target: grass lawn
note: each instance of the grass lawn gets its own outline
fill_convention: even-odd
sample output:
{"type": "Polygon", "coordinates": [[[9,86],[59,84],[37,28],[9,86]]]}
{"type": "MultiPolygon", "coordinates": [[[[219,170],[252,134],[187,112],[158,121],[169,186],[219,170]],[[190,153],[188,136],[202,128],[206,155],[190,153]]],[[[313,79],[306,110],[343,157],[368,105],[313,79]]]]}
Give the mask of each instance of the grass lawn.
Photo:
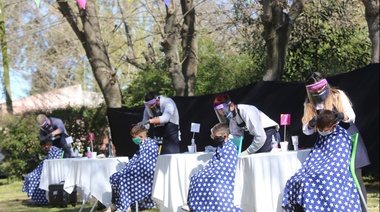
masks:
{"type": "MultiPolygon", "coordinates": [[[[58,212],[78,212],[81,206],[81,203],[79,203],[75,206],[69,205],[65,208],[61,208],[48,206],[33,206],[32,201],[28,198],[26,194],[21,191],[23,183],[23,181],[19,180],[12,181],[12,182],[7,179],[0,179],[0,212],[58,212]]],[[[368,206],[371,212],[379,212],[379,199],[380,195],[379,188],[379,177],[368,176],[364,178],[367,190],[367,196],[368,206]]],[[[83,211],[83,212],[87,212],[91,210],[92,205],[91,203],[87,203],[83,211]]],[[[143,212],[157,212],[160,210],[146,210],[143,212]]],[[[103,211],[101,210],[93,210],[96,211],[103,211]]]]}

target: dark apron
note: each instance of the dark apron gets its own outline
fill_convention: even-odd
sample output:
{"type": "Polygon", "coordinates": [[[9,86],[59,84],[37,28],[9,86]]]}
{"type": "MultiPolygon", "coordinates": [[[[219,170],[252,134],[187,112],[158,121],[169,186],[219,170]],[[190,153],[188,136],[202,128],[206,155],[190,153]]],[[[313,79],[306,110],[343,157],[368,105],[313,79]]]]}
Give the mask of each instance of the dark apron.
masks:
{"type": "Polygon", "coordinates": [[[179,126],[170,122],[169,122],[164,125],[156,126],[155,126],[153,130],[153,136],[156,138],[162,138],[162,145],[161,154],[171,154],[180,153],[179,136],[179,126]]]}
{"type": "Polygon", "coordinates": [[[360,134],[358,129],[356,125],[352,122],[348,123],[340,122],[339,125],[344,128],[346,129],[350,136],[356,133],[358,133],[359,134],[358,139],[356,154],[355,163],[355,167],[356,169],[361,168],[370,164],[370,162],[367,150],[362,138],[361,134],[360,134]]]}

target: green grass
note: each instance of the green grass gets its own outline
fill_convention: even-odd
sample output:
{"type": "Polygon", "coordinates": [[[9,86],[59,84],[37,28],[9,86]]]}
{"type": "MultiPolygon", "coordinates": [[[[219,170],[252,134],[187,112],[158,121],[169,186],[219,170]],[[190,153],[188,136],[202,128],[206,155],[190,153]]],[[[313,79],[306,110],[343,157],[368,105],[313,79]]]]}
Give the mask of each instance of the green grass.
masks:
{"type": "MultiPolygon", "coordinates": [[[[26,194],[21,191],[23,183],[23,181],[19,180],[0,179],[0,212],[10,212],[8,211],[17,212],[76,212],[80,210],[81,204],[80,202],[75,206],[70,205],[65,208],[54,207],[48,206],[33,206],[32,201],[28,198],[26,194]]],[[[370,175],[363,178],[364,179],[367,191],[367,198],[368,206],[371,212],[379,212],[379,200],[380,196],[379,187],[379,177],[375,177],[370,175]]],[[[91,210],[92,204],[87,203],[85,207],[81,212],[87,212],[91,210]]],[[[157,212],[160,210],[154,209],[152,210],[144,210],[144,212],[157,212]]],[[[93,210],[96,211],[103,211],[101,210],[93,210]]]]}
{"type": "MultiPolygon", "coordinates": [[[[23,181],[19,180],[0,179],[0,212],[11,212],[9,211],[16,212],[78,212],[81,207],[81,203],[77,203],[75,206],[69,205],[65,208],[59,207],[53,207],[48,205],[44,206],[35,206],[31,200],[27,196],[27,194],[22,192],[23,181]]],[[[93,205],[87,202],[82,212],[89,212],[93,205]]],[[[142,212],[158,212],[158,209],[153,209],[151,210],[145,210],[142,212]]],[[[97,205],[94,211],[104,211],[102,210],[97,210],[97,205]]]]}

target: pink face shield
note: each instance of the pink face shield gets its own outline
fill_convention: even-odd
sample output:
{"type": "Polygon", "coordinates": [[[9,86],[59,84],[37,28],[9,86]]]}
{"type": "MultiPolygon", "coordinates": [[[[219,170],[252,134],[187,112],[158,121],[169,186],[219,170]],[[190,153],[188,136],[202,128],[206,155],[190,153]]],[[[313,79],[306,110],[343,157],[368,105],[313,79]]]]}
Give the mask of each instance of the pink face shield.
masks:
{"type": "Polygon", "coordinates": [[[320,81],[310,85],[307,85],[306,88],[308,97],[311,103],[315,106],[324,102],[324,101],[328,96],[330,92],[330,88],[326,79],[324,79],[320,81]]]}

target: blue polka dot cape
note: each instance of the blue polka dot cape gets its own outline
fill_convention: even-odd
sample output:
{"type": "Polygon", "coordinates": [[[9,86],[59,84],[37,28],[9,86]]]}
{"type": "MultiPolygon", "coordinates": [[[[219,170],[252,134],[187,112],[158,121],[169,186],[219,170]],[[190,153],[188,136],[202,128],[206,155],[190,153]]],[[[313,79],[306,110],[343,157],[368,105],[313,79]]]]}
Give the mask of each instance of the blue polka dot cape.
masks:
{"type": "Polygon", "coordinates": [[[338,125],[330,135],[326,136],[319,136],[312,150],[299,170],[287,181],[284,192],[282,207],[286,212],[295,211],[294,205],[299,204],[307,211],[313,212],[318,211],[354,212],[361,211],[361,207],[358,192],[349,169],[352,142],[347,131],[338,125]]]}
{"type": "Polygon", "coordinates": [[[237,147],[230,139],[217,147],[215,152],[211,159],[205,167],[191,177],[188,195],[188,207],[194,212],[214,212],[221,211],[225,212],[230,211],[241,211],[241,209],[234,206],[234,189],[235,175],[237,163],[237,147]]]}
{"type": "Polygon", "coordinates": [[[135,210],[135,202],[138,201],[139,210],[150,209],[154,207],[154,203],[151,197],[155,167],[158,155],[158,146],[155,140],[148,138],[139,144],[139,148],[123,169],[110,176],[110,182],[111,186],[114,191],[113,195],[114,203],[119,210],[125,211],[130,207],[135,210]]]}
{"type": "Polygon", "coordinates": [[[31,198],[35,203],[40,205],[44,205],[49,203],[46,197],[46,191],[39,188],[40,181],[44,160],[49,159],[57,159],[61,158],[62,154],[62,150],[54,146],[52,146],[50,150],[49,150],[47,154],[38,166],[31,172],[27,174],[24,180],[23,186],[22,188],[22,192],[26,192],[29,198],[31,198]]]}

